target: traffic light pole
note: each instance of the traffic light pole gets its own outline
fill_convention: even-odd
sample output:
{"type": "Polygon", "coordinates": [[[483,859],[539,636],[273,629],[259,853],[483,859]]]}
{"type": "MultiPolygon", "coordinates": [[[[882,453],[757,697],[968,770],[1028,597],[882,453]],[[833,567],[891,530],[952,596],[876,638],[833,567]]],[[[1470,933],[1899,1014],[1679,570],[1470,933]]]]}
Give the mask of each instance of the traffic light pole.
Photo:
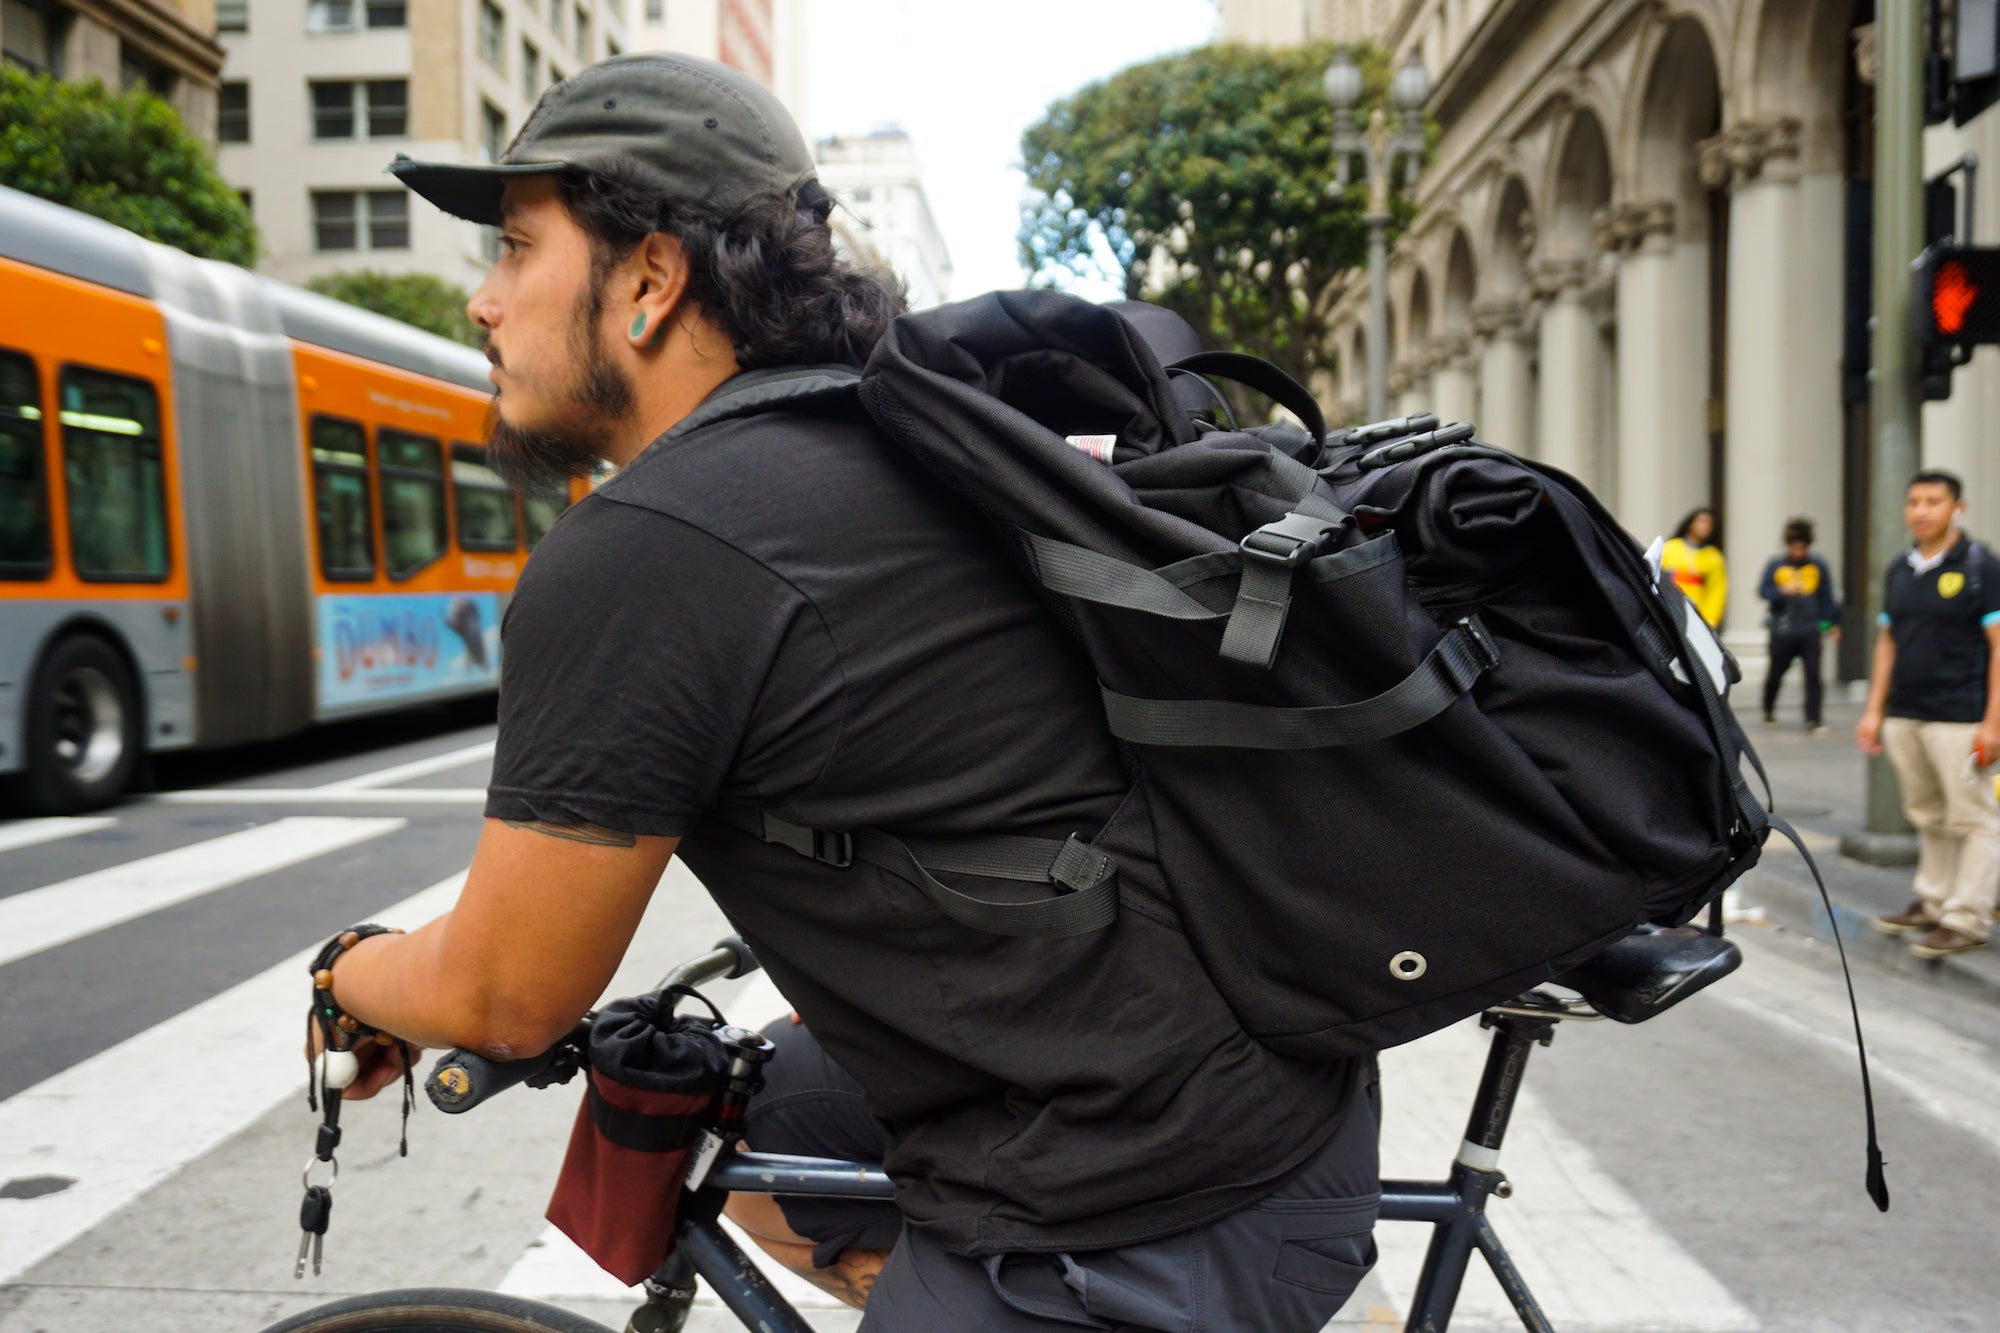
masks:
{"type": "MultiPolygon", "coordinates": [[[[1882,570],[1909,542],[1902,518],[1903,493],[1920,460],[1920,362],[1912,318],[1912,264],[1923,247],[1923,18],[1921,0],[1882,0],[1876,11],[1877,56],[1874,197],[1871,423],[1873,432],[1866,587],[1849,592],[1863,600],[1869,626],[1875,625],[1883,597],[1882,570]]],[[[1896,780],[1885,758],[1868,759],[1866,826],[1843,837],[1842,853],[1872,864],[1907,864],[1915,860],[1915,838],[1902,815],[1896,780]]]]}

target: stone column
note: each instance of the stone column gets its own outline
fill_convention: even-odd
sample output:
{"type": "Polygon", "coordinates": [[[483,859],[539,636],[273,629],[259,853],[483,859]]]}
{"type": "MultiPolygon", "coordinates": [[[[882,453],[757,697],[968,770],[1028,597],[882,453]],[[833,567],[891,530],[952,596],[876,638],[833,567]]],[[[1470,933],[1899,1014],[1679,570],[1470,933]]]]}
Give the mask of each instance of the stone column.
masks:
{"type": "Polygon", "coordinates": [[[1596,318],[1584,289],[1591,268],[1587,260],[1536,260],[1530,270],[1531,285],[1544,302],[1539,328],[1539,436],[1535,456],[1595,488],[1600,408],[1598,390],[1600,342],[1596,318]]]}
{"type": "Polygon", "coordinates": [[[1676,242],[1676,205],[1668,200],[1609,207],[1598,219],[1600,242],[1618,258],[1615,283],[1616,320],[1623,351],[1617,362],[1617,487],[1607,500],[1622,523],[1642,544],[1667,531],[1689,509],[1709,501],[1708,446],[1706,429],[1708,306],[1705,245],[1676,242]]]}
{"type": "Polygon", "coordinates": [[[1478,426],[1481,439],[1532,456],[1533,387],[1530,369],[1524,306],[1516,299],[1478,302],[1471,308],[1474,325],[1480,340],[1478,359],[1478,426]]]}
{"type": "Polygon", "coordinates": [[[1476,422],[1478,412],[1476,368],[1470,337],[1462,333],[1444,335],[1437,339],[1434,350],[1435,366],[1431,376],[1432,408],[1444,423],[1476,422]]]}
{"type": "Polygon", "coordinates": [[[1799,506],[1800,468],[1819,455],[1838,477],[1839,433],[1811,452],[1794,446],[1800,430],[1796,389],[1802,378],[1795,373],[1804,280],[1799,241],[1804,225],[1798,187],[1799,121],[1787,119],[1738,125],[1699,147],[1702,181],[1713,188],[1726,184],[1731,191],[1726,320],[1725,485],[1722,543],[1731,575],[1724,639],[1745,665],[1747,679],[1759,680],[1768,651],[1761,604],[1752,583],[1765,557],[1776,549],[1787,514],[1799,506]]]}

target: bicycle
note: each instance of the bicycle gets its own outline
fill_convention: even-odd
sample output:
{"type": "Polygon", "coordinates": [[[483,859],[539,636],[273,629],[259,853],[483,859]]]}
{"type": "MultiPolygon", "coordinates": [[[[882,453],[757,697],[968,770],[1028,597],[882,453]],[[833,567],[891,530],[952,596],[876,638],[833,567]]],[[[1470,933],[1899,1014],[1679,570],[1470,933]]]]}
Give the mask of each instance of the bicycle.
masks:
{"type": "MultiPolygon", "coordinates": [[[[1550,1044],[1561,1021],[1606,1019],[1633,1024],[1655,1016],[1736,969],[1742,958],[1734,944],[1718,935],[1683,928],[1642,930],[1572,969],[1556,982],[1574,996],[1539,987],[1484,1012],[1481,1022],[1494,1033],[1460,1148],[1444,1181],[1383,1180],[1380,1221],[1429,1223],[1434,1229],[1405,1325],[1405,1333],[1446,1333],[1473,1252],[1483,1256],[1528,1333],[1554,1331],[1485,1213],[1488,1198],[1509,1198],[1512,1186],[1499,1167],[1499,1154],[1534,1046],[1550,1044]]],[[[683,1327],[701,1279],[747,1328],[772,1333],[814,1333],[719,1223],[722,1202],[730,1192],[892,1200],[893,1186],[878,1164],[747,1152],[726,1154],[682,1203],[673,1253],[643,1285],[647,1298],[627,1322],[626,1333],[673,1333],[683,1327]]],[[[264,1333],[612,1333],[602,1324],[540,1302],[484,1291],[436,1288],[381,1292],[337,1301],[272,1325],[264,1333]]],[[[539,1057],[500,1065],[460,1050],[442,1056],[425,1082],[434,1102],[450,1113],[462,1113],[520,1082],[543,1087],[568,1080],[583,1065],[591,1014],[570,1035],[539,1057]]],[[[758,965],[742,941],[730,937],[671,972],[661,986],[694,985],[746,975],[758,965]]]]}

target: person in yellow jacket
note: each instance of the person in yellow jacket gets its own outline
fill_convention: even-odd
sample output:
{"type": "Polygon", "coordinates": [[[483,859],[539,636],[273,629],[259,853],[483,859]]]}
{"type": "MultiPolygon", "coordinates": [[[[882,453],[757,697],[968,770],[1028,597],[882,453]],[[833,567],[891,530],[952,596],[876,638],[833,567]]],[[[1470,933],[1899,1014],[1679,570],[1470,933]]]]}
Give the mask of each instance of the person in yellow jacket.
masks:
{"type": "Polygon", "coordinates": [[[1711,627],[1720,628],[1727,596],[1727,576],[1724,556],[1714,541],[1717,525],[1715,512],[1706,506],[1694,510],[1682,521],[1674,536],[1664,544],[1660,566],[1676,583],[1711,627]]]}

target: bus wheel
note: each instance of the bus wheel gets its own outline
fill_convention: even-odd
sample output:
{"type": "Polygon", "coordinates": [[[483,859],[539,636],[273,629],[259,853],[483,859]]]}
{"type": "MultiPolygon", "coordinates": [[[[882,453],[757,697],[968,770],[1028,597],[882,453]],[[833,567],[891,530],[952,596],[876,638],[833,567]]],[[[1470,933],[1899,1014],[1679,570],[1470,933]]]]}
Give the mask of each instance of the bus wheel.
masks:
{"type": "Polygon", "coordinates": [[[46,813],[67,814],[107,806],[125,792],[136,766],[141,739],[141,719],[136,684],[123,658],[101,638],[81,634],[58,642],[37,669],[27,711],[26,764],[19,787],[27,805],[46,813]]]}

